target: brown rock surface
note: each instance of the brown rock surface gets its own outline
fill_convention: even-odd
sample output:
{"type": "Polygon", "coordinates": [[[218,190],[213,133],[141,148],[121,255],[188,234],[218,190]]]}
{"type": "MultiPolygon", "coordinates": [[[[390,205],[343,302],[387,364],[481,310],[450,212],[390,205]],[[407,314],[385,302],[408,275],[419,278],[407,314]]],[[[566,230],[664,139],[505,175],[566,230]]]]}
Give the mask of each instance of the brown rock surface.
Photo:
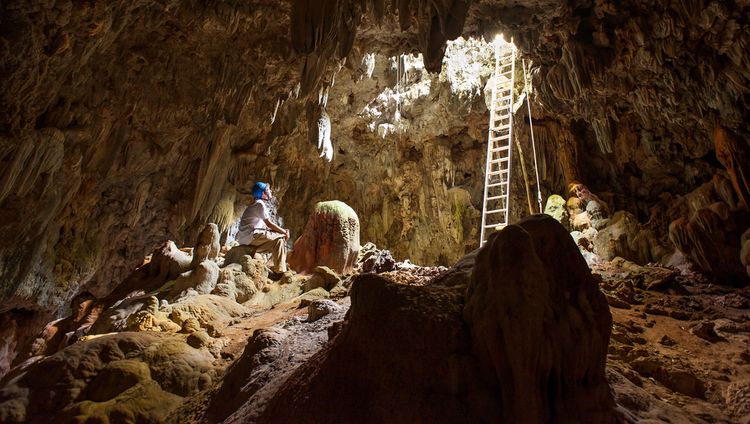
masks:
{"type": "Polygon", "coordinates": [[[535,215],[492,236],[477,256],[473,275],[467,293],[464,317],[471,333],[473,350],[477,358],[480,374],[499,390],[497,406],[500,418],[507,422],[547,422],[614,421],[613,402],[604,376],[604,365],[611,321],[607,305],[577,248],[564,228],[552,218],[545,215],[535,215]]]}
{"type": "Polygon", "coordinates": [[[352,273],[360,247],[360,225],[358,216],[352,208],[340,201],[328,201],[318,203],[309,219],[302,234],[294,243],[294,250],[290,256],[289,261],[290,267],[299,273],[310,274],[318,266],[325,266],[340,274],[352,273]]]}
{"type": "Polygon", "coordinates": [[[379,422],[407,422],[420,421],[447,422],[515,420],[597,421],[614,420],[614,404],[604,377],[604,361],[610,321],[606,303],[567,232],[553,218],[538,216],[502,231],[475,257],[477,262],[467,293],[461,267],[420,285],[397,283],[371,273],[357,277],[351,289],[352,303],[347,322],[334,341],[295,373],[275,396],[258,420],[285,421],[304,416],[309,422],[328,422],[332,420],[379,422]],[[515,249],[501,249],[504,237],[512,237],[523,233],[526,240],[515,240],[515,249]],[[524,260],[535,261],[535,266],[507,269],[507,264],[524,260]],[[543,333],[542,328],[560,324],[561,332],[543,333]],[[502,295],[486,291],[489,286],[502,290],[502,295]],[[341,399],[322,407],[327,399],[341,399]]]}
{"type": "Polygon", "coordinates": [[[122,333],[115,335],[103,336],[84,343],[77,343],[22,370],[10,380],[5,380],[0,403],[0,417],[3,422],[36,422],[60,413],[63,420],[111,420],[122,419],[143,422],[165,421],[183,398],[207,387],[215,376],[211,367],[212,357],[206,352],[197,351],[185,344],[183,336],[158,336],[146,333],[122,333]]]}

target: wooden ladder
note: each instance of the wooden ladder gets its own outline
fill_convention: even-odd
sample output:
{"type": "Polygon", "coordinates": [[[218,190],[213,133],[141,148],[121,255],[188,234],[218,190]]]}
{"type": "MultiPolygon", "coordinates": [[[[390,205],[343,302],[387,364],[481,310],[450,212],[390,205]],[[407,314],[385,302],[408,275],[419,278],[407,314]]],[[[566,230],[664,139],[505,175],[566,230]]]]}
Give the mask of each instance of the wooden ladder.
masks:
{"type": "Polygon", "coordinates": [[[516,48],[512,43],[508,45],[504,43],[501,50],[501,43],[495,42],[495,66],[488,136],[488,143],[486,161],[480,247],[486,242],[492,232],[503,228],[508,224],[510,180],[511,176],[512,146],[512,117],[516,48]]]}

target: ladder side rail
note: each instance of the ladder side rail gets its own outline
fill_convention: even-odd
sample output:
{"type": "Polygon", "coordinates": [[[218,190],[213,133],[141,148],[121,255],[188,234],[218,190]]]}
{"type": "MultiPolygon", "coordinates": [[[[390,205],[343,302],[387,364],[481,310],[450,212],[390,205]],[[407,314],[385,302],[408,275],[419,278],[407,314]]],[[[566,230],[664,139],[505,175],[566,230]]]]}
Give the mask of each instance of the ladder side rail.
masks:
{"type": "Polygon", "coordinates": [[[505,193],[508,197],[505,207],[506,207],[507,211],[504,217],[504,222],[506,226],[509,221],[510,203],[510,191],[511,171],[513,147],[512,143],[513,129],[513,118],[512,114],[513,102],[513,94],[515,71],[515,62],[516,50],[515,45],[512,45],[511,59],[511,76],[510,85],[511,89],[510,96],[510,100],[508,104],[508,115],[510,119],[510,125],[508,131],[508,161],[506,185],[506,189],[505,193]]]}
{"type": "Polygon", "coordinates": [[[495,82],[493,85],[490,113],[490,126],[488,130],[488,140],[486,161],[485,174],[485,180],[483,198],[482,221],[480,235],[480,247],[482,247],[485,242],[485,233],[487,204],[487,200],[489,177],[489,172],[492,149],[492,122],[494,122],[495,109],[494,106],[496,93],[497,89],[496,89],[499,65],[499,45],[495,44],[495,70],[494,74],[495,82]]]}

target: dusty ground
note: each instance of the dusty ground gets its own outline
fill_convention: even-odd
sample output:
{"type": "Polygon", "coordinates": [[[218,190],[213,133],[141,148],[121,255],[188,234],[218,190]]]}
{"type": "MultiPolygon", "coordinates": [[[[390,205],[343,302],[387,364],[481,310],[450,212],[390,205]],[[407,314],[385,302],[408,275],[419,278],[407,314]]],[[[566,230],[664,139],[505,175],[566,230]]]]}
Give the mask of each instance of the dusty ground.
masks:
{"type": "MultiPolygon", "coordinates": [[[[712,284],[697,274],[682,275],[677,271],[659,267],[641,267],[623,260],[615,260],[595,267],[593,271],[602,278],[601,286],[610,301],[613,324],[608,360],[608,376],[621,410],[630,419],[641,422],[714,422],[743,423],[750,422],[750,289],[737,289],[712,284]]],[[[254,329],[304,319],[307,310],[297,300],[236,321],[223,331],[226,344],[220,353],[228,365],[242,354],[248,336],[254,329]]],[[[382,274],[399,283],[421,285],[442,273],[444,269],[413,267],[382,274]]],[[[348,308],[348,297],[339,302],[348,308]]]]}
{"type": "Polygon", "coordinates": [[[738,289],[715,285],[695,274],[682,275],[676,271],[658,267],[642,267],[618,259],[598,266],[592,271],[602,277],[602,288],[608,296],[614,321],[608,359],[608,375],[618,402],[634,419],[659,422],[750,422],[750,288],[738,289]]]}
{"type": "MultiPolygon", "coordinates": [[[[601,286],[610,303],[613,320],[613,328],[608,357],[608,377],[620,409],[631,420],[641,422],[711,422],[750,423],[750,288],[738,289],[712,284],[697,274],[681,275],[678,271],[652,266],[643,267],[618,259],[595,267],[592,271],[602,278],[601,286]]],[[[305,320],[307,309],[296,300],[234,321],[222,331],[225,343],[220,353],[227,367],[240,356],[254,329],[276,325],[288,327],[290,322],[305,320]]],[[[445,269],[414,267],[383,273],[389,278],[403,284],[422,285],[442,273],[445,269]]],[[[207,397],[197,397],[189,401],[195,406],[207,397]]],[[[338,302],[349,307],[348,297],[338,302]]],[[[302,326],[297,331],[308,331],[302,326]]]]}

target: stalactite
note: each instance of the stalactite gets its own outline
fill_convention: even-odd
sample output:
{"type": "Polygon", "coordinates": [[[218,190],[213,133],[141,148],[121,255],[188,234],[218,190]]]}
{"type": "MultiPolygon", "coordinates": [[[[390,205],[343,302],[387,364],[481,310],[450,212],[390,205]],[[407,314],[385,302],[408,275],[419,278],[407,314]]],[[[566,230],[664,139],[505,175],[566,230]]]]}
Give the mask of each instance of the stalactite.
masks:
{"type": "MultiPolygon", "coordinates": [[[[62,164],[63,158],[63,133],[57,130],[50,129],[42,132],[36,140],[30,139],[18,145],[14,151],[8,151],[5,158],[0,158],[0,161],[9,163],[0,177],[0,202],[12,193],[22,197],[29,193],[36,184],[40,177],[46,175],[48,183],[50,174],[54,174],[62,164]]],[[[45,192],[47,187],[42,188],[45,192]]]]}

